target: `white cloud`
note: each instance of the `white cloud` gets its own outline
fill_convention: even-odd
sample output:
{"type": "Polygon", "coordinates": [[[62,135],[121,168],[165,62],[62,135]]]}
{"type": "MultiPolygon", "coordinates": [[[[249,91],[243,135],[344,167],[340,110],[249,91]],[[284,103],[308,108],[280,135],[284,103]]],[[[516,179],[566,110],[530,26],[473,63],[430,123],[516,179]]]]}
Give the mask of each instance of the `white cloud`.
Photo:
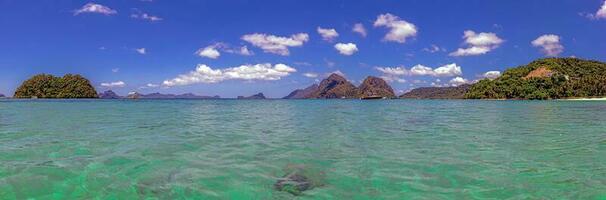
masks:
{"type": "Polygon", "coordinates": [[[324,74],[325,77],[327,77],[331,75],[331,74],[335,74],[339,75],[343,77],[347,77],[346,76],[342,71],[338,70],[324,74]]]}
{"type": "Polygon", "coordinates": [[[335,49],[337,49],[338,50],[340,54],[350,56],[348,55],[353,55],[354,53],[358,51],[357,45],[353,43],[338,43],[334,45],[335,49]]]}
{"type": "Polygon", "coordinates": [[[202,48],[197,51],[196,50],[196,55],[200,56],[201,57],[205,57],[213,59],[217,59],[221,54],[220,53],[216,48],[216,45],[211,45],[204,48],[202,48]]]}
{"type": "Polygon", "coordinates": [[[167,87],[187,85],[199,83],[215,83],[227,80],[279,80],[283,77],[287,76],[296,71],[297,70],[284,64],[280,64],[272,65],[268,63],[264,63],[262,64],[258,64],[252,65],[248,64],[224,69],[215,69],[203,64],[198,65],[196,69],[186,74],[182,74],[175,78],[169,80],[165,80],[162,85],[167,87]]]}
{"type": "Polygon", "coordinates": [[[78,15],[84,13],[94,13],[106,15],[110,15],[117,14],[117,11],[110,8],[106,6],[98,4],[92,3],[88,3],[81,7],[81,8],[74,11],[74,15],[78,15]]]}
{"type": "Polygon", "coordinates": [[[501,76],[501,72],[499,71],[489,71],[485,73],[481,76],[484,78],[491,79],[495,79],[501,76]]]}
{"type": "Polygon", "coordinates": [[[590,19],[606,19],[606,0],[605,0],[600,8],[595,14],[591,13],[579,13],[583,16],[585,16],[589,18],[590,19]]]}
{"type": "Polygon", "coordinates": [[[463,84],[467,84],[471,83],[470,81],[461,77],[456,77],[452,79],[449,82],[450,85],[451,83],[451,86],[458,86],[463,84]]]}
{"type": "Polygon", "coordinates": [[[236,47],[232,47],[229,45],[225,43],[220,43],[220,42],[208,46],[204,48],[197,50],[195,54],[201,57],[205,57],[213,59],[216,59],[221,56],[221,55],[220,51],[224,51],[223,52],[235,54],[249,56],[254,54],[255,53],[250,50],[249,50],[247,46],[236,47]]]}
{"type": "Polygon", "coordinates": [[[550,34],[546,35],[543,35],[532,41],[531,43],[534,47],[538,47],[542,48],[541,50],[545,55],[550,56],[556,56],[562,52],[563,52],[564,48],[560,43],[560,37],[556,35],[550,34]]]}
{"type": "Polygon", "coordinates": [[[104,87],[112,88],[117,87],[124,87],[126,84],[122,81],[117,81],[117,82],[101,83],[101,86],[104,87]]]}
{"type": "Polygon", "coordinates": [[[418,30],[417,32],[417,27],[413,24],[401,19],[397,16],[396,16],[389,13],[385,14],[379,15],[374,23],[374,27],[385,27],[391,29],[384,37],[384,41],[391,41],[401,43],[405,43],[408,37],[416,37],[418,30]]]}
{"type": "Polygon", "coordinates": [[[603,4],[600,9],[596,12],[595,17],[598,18],[606,19],[606,0],[605,0],[603,4]]]}
{"type": "Polygon", "coordinates": [[[119,72],[120,68],[115,68],[111,69],[112,72],[115,73],[119,72]]]}
{"type": "Polygon", "coordinates": [[[313,73],[309,72],[311,73],[304,73],[303,76],[310,78],[314,78],[318,77],[318,74],[317,73],[313,73]]]}
{"type": "Polygon", "coordinates": [[[135,13],[131,14],[131,18],[146,20],[154,22],[163,20],[164,19],[157,16],[154,16],[147,13],[142,13],[144,12],[137,11],[137,13],[135,13]]]}
{"type": "Polygon", "coordinates": [[[146,83],[146,87],[151,88],[159,87],[159,85],[157,84],[148,83],[147,85],[146,83]]]}
{"type": "Polygon", "coordinates": [[[463,39],[465,39],[464,43],[469,47],[465,48],[460,48],[453,52],[448,55],[453,56],[467,56],[480,55],[485,54],[499,47],[504,41],[500,38],[494,33],[484,33],[486,32],[479,33],[469,30],[463,32],[464,34],[463,39]]]}
{"type": "Polygon", "coordinates": [[[375,69],[381,72],[386,76],[424,76],[445,77],[449,77],[462,75],[462,68],[455,63],[451,63],[453,64],[449,64],[433,69],[433,68],[418,64],[409,69],[402,67],[375,67],[375,69]]]}
{"type": "Polygon", "coordinates": [[[446,51],[447,50],[434,44],[433,44],[428,48],[424,48],[423,51],[430,52],[430,53],[434,53],[442,51],[446,51]]]}
{"type": "Polygon", "coordinates": [[[309,35],[305,33],[300,33],[292,35],[289,37],[283,37],[257,33],[253,33],[255,34],[250,34],[244,35],[241,39],[250,43],[254,46],[258,47],[264,50],[264,52],[277,54],[279,55],[286,56],[290,54],[288,47],[298,47],[302,45],[309,40],[309,35]]]}
{"type": "Polygon", "coordinates": [[[437,68],[433,70],[433,76],[442,77],[454,76],[458,75],[462,75],[462,71],[460,66],[459,66],[455,63],[451,63],[437,68]]]}
{"type": "Polygon", "coordinates": [[[323,40],[331,42],[336,38],[339,36],[339,35],[335,29],[327,29],[319,27],[317,27],[317,31],[319,35],[320,34],[323,40]]]}
{"type": "Polygon", "coordinates": [[[367,35],[367,31],[362,23],[357,23],[353,26],[352,30],[353,32],[358,33],[363,37],[366,37],[367,35]]]}
{"type": "Polygon", "coordinates": [[[145,55],[146,53],[146,48],[137,48],[139,49],[135,49],[136,52],[140,54],[145,55]]]}

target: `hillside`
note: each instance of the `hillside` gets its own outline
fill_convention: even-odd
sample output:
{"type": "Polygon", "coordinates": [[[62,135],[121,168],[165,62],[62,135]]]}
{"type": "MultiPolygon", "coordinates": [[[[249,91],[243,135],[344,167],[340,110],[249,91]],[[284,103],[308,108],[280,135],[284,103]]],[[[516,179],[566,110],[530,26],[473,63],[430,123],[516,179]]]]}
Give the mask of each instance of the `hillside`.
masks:
{"type": "Polygon", "coordinates": [[[361,98],[376,96],[391,98],[394,98],[395,96],[393,89],[388,85],[386,81],[380,78],[372,76],[368,76],[362,83],[358,88],[358,97],[361,98]]]}
{"type": "Polygon", "coordinates": [[[576,97],[601,97],[606,96],[606,63],[595,61],[572,58],[547,58],[537,60],[532,62],[527,65],[513,68],[506,70],[501,77],[493,80],[485,79],[473,85],[465,95],[466,98],[475,99],[552,99],[576,97]]]}
{"type": "Polygon", "coordinates": [[[14,98],[30,98],[34,97],[39,98],[98,98],[97,93],[94,88],[87,79],[79,75],[68,74],[62,77],[56,77],[52,75],[44,74],[39,74],[23,82],[16,90],[14,94],[14,98]]]}
{"type": "Polygon", "coordinates": [[[313,94],[317,92],[319,86],[316,84],[314,84],[304,89],[298,89],[292,92],[288,95],[282,98],[285,99],[302,99],[311,98],[313,94]]]}
{"type": "Polygon", "coordinates": [[[318,89],[315,93],[311,95],[311,98],[329,99],[334,98],[357,98],[357,88],[345,78],[337,74],[331,74],[330,76],[320,82],[318,89]]]}
{"type": "Polygon", "coordinates": [[[400,98],[421,99],[462,99],[465,97],[465,93],[470,89],[471,85],[466,84],[456,87],[427,87],[417,88],[410,91],[400,96],[400,98]]]}

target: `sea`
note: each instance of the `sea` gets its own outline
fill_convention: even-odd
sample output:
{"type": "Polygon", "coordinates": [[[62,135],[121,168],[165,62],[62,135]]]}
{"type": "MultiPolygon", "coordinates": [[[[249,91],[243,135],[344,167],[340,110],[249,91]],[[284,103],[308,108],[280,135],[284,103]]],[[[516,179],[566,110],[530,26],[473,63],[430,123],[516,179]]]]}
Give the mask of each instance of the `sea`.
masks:
{"type": "Polygon", "coordinates": [[[0,199],[322,199],[606,199],[606,101],[556,101],[434,100],[125,100],[7,100],[0,100],[0,199]],[[279,190],[275,183],[291,173],[300,173],[312,186],[297,194],[279,190]]]}

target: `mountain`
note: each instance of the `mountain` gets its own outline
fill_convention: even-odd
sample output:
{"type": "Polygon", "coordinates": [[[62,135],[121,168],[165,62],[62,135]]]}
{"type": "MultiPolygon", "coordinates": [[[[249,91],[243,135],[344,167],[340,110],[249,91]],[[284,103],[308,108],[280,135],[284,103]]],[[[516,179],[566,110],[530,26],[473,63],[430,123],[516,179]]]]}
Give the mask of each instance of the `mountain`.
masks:
{"type": "Polygon", "coordinates": [[[501,77],[491,80],[488,79],[482,80],[472,86],[465,96],[466,98],[475,99],[551,99],[581,97],[601,97],[606,96],[606,63],[596,61],[573,58],[546,58],[534,61],[526,65],[513,68],[506,70],[501,77]]]}
{"type": "Polygon", "coordinates": [[[0,98],[5,98],[5,95],[4,94],[0,94],[0,98]]]}
{"type": "Polygon", "coordinates": [[[99,98],[104,99],[117,99],[122,98],[122,97],[118,95],[114,92],[112,90],[108,90],[106,91],[102,92],[104,93],[99,93],[98,96],[99,98]]]}
{"type": "Polygon", "coordinates": [[[259,93],[251,96],[246,97],[242,96],[238,96],[237,99],[266,99],[266,98],[263,93],[259,93]]]}
{"type": "Polygon", "coordinates": [[[14,98],[98,98],[97,93],[94,88],[87,79],[79,75],[66,74],[62,77],[56,77],[52,75],[44,74],[39,74],[23,82],[16,90],[14,94],[14,98]]]}
{"type": "Polygon", "coordinates": [[[317,84],[314,84],[304,89],[298,89],[292,92],[288,95],[282,98],[285,99],[304,99],[311,98],[313,94],[317,92],[319,87],[317,84]]]}
{"type": "Polygon", "coordinates": [[[357,88],[343,77],[337,74],[333,73],[327,78],[321,81],[318,87],[317,91],[310,95],[310,98],[320,98],[324,99],[337,98],[357,98],[357,88]]]}
{"type": "Polygon", "coordinates": [[[417,88],[410,91],[400,96],[400,98],[425,99],[461,99],[465,98],[465,95],[471,86],[468,84],[464,84],[457,87],[427,87],[417,88]]]}
{"type": "Polygon", "coordinates": [[[380,78],[372,76],[368,76],[358,88],[358,97],[360,98],[373,97],[383,97],[392,98],[396,97],[393,90],[387,83],[387,82],[380,78]]]}

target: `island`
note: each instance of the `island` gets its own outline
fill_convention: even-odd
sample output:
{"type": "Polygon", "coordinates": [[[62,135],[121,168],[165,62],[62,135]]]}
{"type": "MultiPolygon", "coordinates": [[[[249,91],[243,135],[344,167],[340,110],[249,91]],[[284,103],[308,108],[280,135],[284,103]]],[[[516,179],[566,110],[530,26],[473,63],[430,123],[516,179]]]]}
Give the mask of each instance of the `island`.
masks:
{"type": "Polygon", "coordinates": [[[325,79],[321,81],[319,85],[314,84],[304,89],[297,89],[282,99],[349,99],[359,98],[361,99],[370,98],[396,98],[393,89],[382,79],[377,77],[369,76],[365,79],[359,87],[357,87],[350,82],[345,78],[339,74],[333,73],[325,79]]]}
{"type": "Polygon", "coordinates": [[[465,98],[470,99],[549,99],[576,98],[585,98],[602,97],[606,96],[606,63],[596,61],[573,58],[546,58],[534,61],[526,65],[509,69],[504,72],[502,76],[493,80],[487,79],[482,80],[472,85],[470,89],[465,94],[465,98]]]}
{"type": "Polygon", "coordinates": [[[259,93],[246,97],[242,96],[238,96],[237,99],[266,99],[266,98],[263,93],[259,93]]]}
{"type": "Polygon", "coordinates": [[[399,98],[408,99],[464,99],[467,92],[471,86],[470,84],[464,84],[459,86],[453,87],[426,87],[416,88],[399,96],[399,98]]]}
{"type": "Polygon", "coordinates": [[[39,74],[23,82],[16,90],[13,96],[15,98],[97,98],[98,96],[96,91],[90,82],[90,81],[80,75],[67,74],[62,77],[57,77],[47,74],[39,74]]]}

